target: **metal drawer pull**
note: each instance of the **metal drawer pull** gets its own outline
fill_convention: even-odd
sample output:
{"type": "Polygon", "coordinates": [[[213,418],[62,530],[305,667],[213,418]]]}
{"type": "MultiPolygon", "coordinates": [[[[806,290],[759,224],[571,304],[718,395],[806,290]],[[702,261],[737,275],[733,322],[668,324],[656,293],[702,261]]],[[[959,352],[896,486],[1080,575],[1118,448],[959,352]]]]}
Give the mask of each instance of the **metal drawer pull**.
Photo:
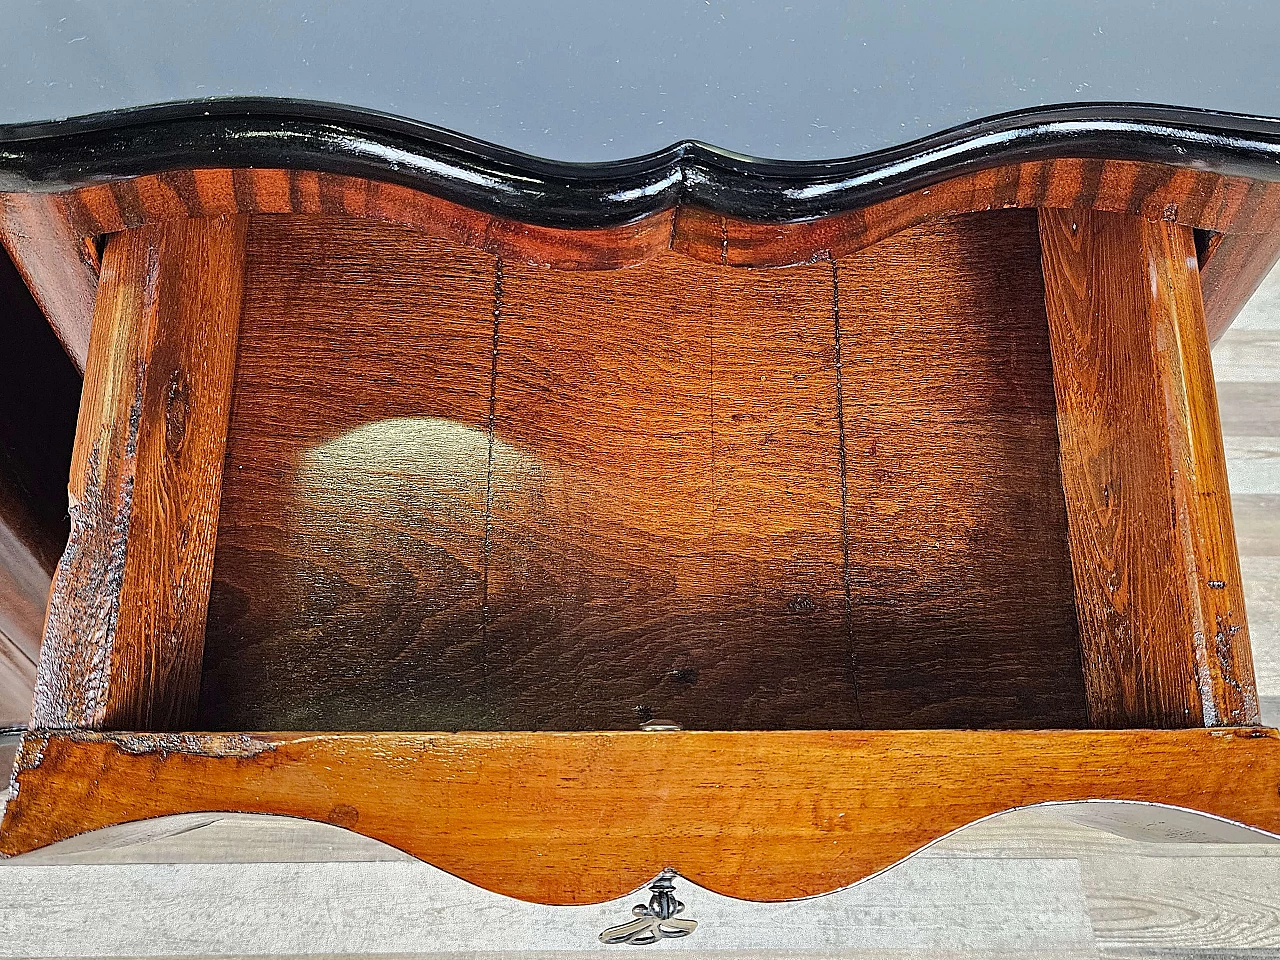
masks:
{"type": "Polygon", "coordinates": [[[684,911],[684,904],[674,896],[674,880],[677,875],[674,870],[665,869],[649,887],[652,894],[648,904],[636,904],[631,911],[637,919],[606,929],[598,937],[603,943],[611,945],[621,944],[648,945],[664,939],[685,937],[696,929],[698,921],[689,919],[680,919],[676,916],[684,911]]]}

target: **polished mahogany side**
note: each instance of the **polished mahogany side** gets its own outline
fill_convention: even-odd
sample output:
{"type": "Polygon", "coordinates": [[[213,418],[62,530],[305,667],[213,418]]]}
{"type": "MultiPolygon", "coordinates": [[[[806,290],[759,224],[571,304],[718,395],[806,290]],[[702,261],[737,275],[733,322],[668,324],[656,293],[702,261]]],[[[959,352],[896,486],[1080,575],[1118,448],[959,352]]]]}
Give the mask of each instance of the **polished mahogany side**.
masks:
{"type": "Polygon", "coordinates": [[[1192,238],[1186,228],[1099,212],[1045,210],[1039,221],[1076,596],[1093,726],[1209,726],[1257,723],[1258,710],[1215,392],[1192,238]]]}

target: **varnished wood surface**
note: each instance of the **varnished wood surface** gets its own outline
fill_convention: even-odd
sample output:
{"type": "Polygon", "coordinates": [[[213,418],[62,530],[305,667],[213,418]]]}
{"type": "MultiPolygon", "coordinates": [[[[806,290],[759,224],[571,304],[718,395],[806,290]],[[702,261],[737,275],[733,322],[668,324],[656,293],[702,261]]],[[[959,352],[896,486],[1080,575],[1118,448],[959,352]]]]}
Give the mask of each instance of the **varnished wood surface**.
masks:
{"type": "Polygon", "coordinates": [[[1257,722],[1258,711],[1219,422],[1192,239],[1185,228],[1111,214],[1083,211],[1040,211],[1040,231],[1076,592],[1091,724],[1099,726],[1205,726],[1257,722]]]}
{"type": "Polygon", "coordinates": [[[66,542],[68,530],[65,489],[81,381],[53,335],[9,258],[0,250],[0,726],[24,726],[28,720],[44,616],[52,573],[66,542]]]}
{"type": "Polygon", "coordinates": [[[832,274],[825,265],[764,273],[731,272],[666,255],[612,274],[575,274],[504,265],[499,310],[494,424],[495,448],[486,647],[499,701],[515,701],[505,728],[632,729],[655,715],[694,728],[862,726],[843,578],[841,463],[832,274]]]}
{"type": "Polygon", "coordinates": [[[1264,279],[1280,259],[1280,207],[1271,195],[1275,188],[1256,184],[1252,191],[1253,196],[1242,205],[1242,211],[1248,211],[1249,222],[1241,231],[1217,235],[1207,260],[1201,265],[1201,281],[1205,315],[1211,342],[1217,342],[1242,308],[1253,296],[1264,279]]]}
{"type": "Polygon", "coordinates": [[[254,219],[248,237],[246,286],[206,643],[199,724],[221,728],[470,727],[485,722],[473,695],[483,693],[481,644],[489,413],[494,339],[494,259],[483,252],[424,239],[406,230],[370,229],[349,221],[305,221],[254,219]]]}
{"type": "Polygon", "coordinates": [[[245,301],[198,722],[212,729],[632,729],[655,717],[695,728],[1080,726],[1085,721],[1034,218],[1017,211],[920,227],[840,263],[750,272],[663,255],[632,269],[589,274],[511,264],[416,233],[349,220],[254,219],[249,234],[245,301]]]}
{"type": "Polygon", "coordinates": [[[1186,229],[1084,210],[1041,212],[1044,281],[1051,334],[1064,475],[1091,722],[1100,726],[1194,726],[1257,722],[1258,710],[1219,420],[1192,241],[1186,229]]]}
{"type": "Polygon", "coordinates": [[[37,682],[33,722],[48,727],[140,726],[157,730],[188,723],[196,701],[239,312],[243,266],[244,221],[227,218],[163,223],[122,234],[107,244],[71,474],[72,536],[55,576],[37,682]]]}
{"type": "Polygon", "coordinates": [[[1132,161],[1064,158],[1008,165],[969,174],[852,212],[794,224],[755,223],[685,205],[618,227],[576,230],[536,226],[481,212],[407,187],[345,175],[281,169],[195,169],[153,174],[56,193],[0,194],[6,242],[72,357],[83,366],[92,311],[93,268],[91,238],[161,220],[260,213],[343,215],[411,226],[451,242],[484,250],[505,260],[570,269],[608,269],[641,262],[670,248],[712,263],[757,266],[782,266],[845,256],[926,220],[951,214],[1018,207],[1088,208],[1131,214],[1229,234],[1206,266],[1210,326],[1216,336],[1228,325],[1260,276],[1256,265],[1280,250],[1270,228],[1280,214],[1280,188],[1245,178],[1132,161]]]}
{"type": "Polygon", "coordinates": [[[1011,807],[1039,802],[1092,798],[1165,802],[1229,818],[1263,829],[1280,830],[1280,736],[1273,729],[1244,730],[1073,732],[847,732],[309,735],[26,734],[18,762],[15,795],[6,809],[0,851],[14,855],[81,832],[145,817],[212,810],[279,813],[334,823],[390,844],[487,889],[545,903],[589,903],[623,895],[670,865],[712,891],[748,899],[777,900],[828,892],[873,873],[966,823],[1011,807]]]}

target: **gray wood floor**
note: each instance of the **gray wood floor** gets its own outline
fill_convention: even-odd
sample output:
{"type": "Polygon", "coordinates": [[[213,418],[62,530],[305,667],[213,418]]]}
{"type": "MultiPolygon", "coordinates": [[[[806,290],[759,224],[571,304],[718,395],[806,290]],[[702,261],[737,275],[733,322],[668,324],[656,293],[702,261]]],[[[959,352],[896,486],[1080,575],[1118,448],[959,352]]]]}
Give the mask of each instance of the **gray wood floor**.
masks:
{"type": "MultiPolygon", "coordinates": [[[[328,826],[284,819],[210,815],[154,822],[76,840],[0,865],[0,957],[411,957],[589,957],[637,949],[719,957],[831,957],[939,960],[1007,960],[1280,958],[1280,841],[1211,819],[1142,805],[1080,804],[1015,811],[971,826],[879,876],[837,894],[793,904],[747,905],[680,883],[680,895],[701,926],[691,938],[646,948],[601,948],[595,938],[603,927],[626,920],[636,897],[584,909],[530,906],[485,893],[385,846],[328,826]]],[[[1273,274],[1214,351],[1248,610],[1265,721],[1280,726],[1280,276],[1273,274]]]]}
{"type": "Polygon", "coordinates": [[[1270,275],[1213,351],[1232,497],[1259,692],[1263,702],[1264,722],[1280,726],[1280,268],[1270,275]]]}

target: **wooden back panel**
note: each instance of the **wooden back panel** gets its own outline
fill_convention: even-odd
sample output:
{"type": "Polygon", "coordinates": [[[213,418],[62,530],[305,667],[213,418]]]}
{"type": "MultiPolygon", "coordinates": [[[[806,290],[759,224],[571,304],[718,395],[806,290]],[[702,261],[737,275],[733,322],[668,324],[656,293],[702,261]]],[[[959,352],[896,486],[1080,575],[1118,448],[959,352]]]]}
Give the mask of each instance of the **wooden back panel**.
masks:
{"type": "Polygon", "coordinates": [[[1038,725],[1085,726],[1081,667],[1061,479],[1052,373],[1035,223],[1020,211],[962,217],[906,232],[839,263],[849,528],[849,570],[860,693],[870,725],[882,727],[972,727],[1038,725]]]}
{"type": "Polygon", "coordinates": [[[245,290],[198,724],[211,729],[632,729],[655,716],[693,728],[1081,726],[1085,717],[1034,215],[1015,211],[933,222],[833,264],[756,271],[705,264],[672,254],[623,270],[583,273],[519,266],[404,229],[335,218],[256,218],[247,239],[245,290]]]}

